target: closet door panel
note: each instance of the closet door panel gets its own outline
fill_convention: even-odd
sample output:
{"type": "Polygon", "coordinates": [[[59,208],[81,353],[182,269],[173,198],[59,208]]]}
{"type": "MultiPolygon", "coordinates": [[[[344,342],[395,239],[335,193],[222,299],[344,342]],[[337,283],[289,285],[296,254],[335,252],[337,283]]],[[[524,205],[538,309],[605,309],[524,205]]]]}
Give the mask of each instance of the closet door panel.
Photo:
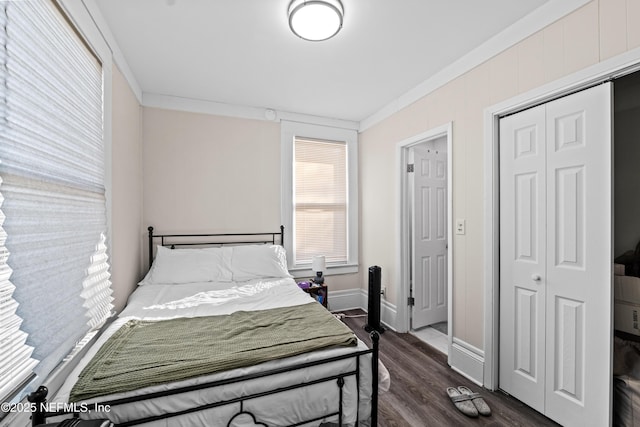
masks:
{"type": "Polygon", "coordinates": [[[500,388],[513,395],[538,411],[544,412],[545,293],[543,283],[546,258],[544,251],[546,238],[544,221],[546,206],[544,195],[546,190],[545,157],[545,116],[544,107],[538,107],[500,120],[500,192],[501,202],[500,251],[501,255],[500,322],[500,388]]]}
{"type": "Polygon", "coordinates": [[[553,364],[556,368],[554,389],[556,393],[562,394],[567,398],[583,401],[584,381],[585,327],[585,308],[583,303],[563,298],[556,298],[554,308],[556,315],[556,319],[561,319],[558,323],[556,337],[556,357],[553,364]]]}
{"type": "Polygon", "coordinates": [[[584,165],[557,169],[554,177],[556,198],[555,203],[556,208],[555,215],[556,230],[552,241],[556,242],[554,266],[573,269],[584,271],[585,241],[585,223],[584,218],[586,214],[585,197],[585,176],[584,165]]]}
{"type": "Polygon", "coordinates": [[[610,84],[605,84],[550,102],[546,106],[547,146],[547,262],[546,300],[547,310],[546,337],[546,368],[545,415],[564,425],[608,425],[610,416],[611,362],[611,285],[612,277],[611,230],[611,111],[610,84]]]}

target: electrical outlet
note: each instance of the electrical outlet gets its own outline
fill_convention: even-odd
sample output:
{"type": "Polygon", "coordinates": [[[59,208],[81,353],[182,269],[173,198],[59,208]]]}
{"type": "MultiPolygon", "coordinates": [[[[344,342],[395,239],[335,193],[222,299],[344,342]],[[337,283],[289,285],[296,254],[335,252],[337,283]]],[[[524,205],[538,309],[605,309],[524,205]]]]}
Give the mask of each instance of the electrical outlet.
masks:
{"type": "Polygon", "coordinates": [[[465,219],[456,219],[455,228],[455,234],[460,235],[464,235],[466,231],[466,223],[465,219]]]}

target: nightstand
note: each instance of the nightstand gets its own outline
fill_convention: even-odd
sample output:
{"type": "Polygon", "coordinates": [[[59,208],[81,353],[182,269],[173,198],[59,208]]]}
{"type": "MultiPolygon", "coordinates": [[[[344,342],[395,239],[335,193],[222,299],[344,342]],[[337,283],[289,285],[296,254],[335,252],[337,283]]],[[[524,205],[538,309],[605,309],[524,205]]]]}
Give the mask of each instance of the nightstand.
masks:
{"type": "Polygon", "coordinates": [[[328,287],[326,284],[320,285],[314,285],[313,283],[307,288],[300,288],[304,291],[319,302],[326,308],[328,308],[328,287]]]}

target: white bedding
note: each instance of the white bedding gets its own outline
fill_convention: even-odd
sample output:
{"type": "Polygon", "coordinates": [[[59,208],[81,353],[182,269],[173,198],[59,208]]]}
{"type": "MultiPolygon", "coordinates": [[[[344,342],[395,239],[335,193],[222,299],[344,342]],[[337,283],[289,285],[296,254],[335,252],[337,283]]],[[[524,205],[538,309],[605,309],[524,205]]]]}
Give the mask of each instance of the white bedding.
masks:
{"type": "MultiPolygon", "coordinates": [[[[82,370],[104,342],[122,325],[131,319],[158,320],[179,317],[193,317],[229,314],[240,310],[249,311],[316,303],[289,278],[273,279],[256,279],[244,282],[215,282],[160,285],[156,284],[139,286],[129,299],[127,307],[98,340],[74,370],[53,400],[55,402],[67,402],[70,391],[82,370]]],[[[173,412],[207,403],[233,398],[241,394],[252,393],[268,390],[284,385],[299,383],[301,378],[308,380],[330,374],[341,373],[356,369],[355,359],[347,359],[312,369],[285,373],[278,376],[258,379],[248,382],[112,407],[107,415],[96,413],[80,415],[84,417],[107,417],[116,423],[166,412],[173,412]]],[[[284,426],[297,422],[299,416],[304,413],[304,419],[310,419],[329,412],[328,408],[338,408],[338,395],[335,380],[249,401],[244,404],[244,410],[254,412],[259,421],[270,426],[284,426]]],[[[366,349],[366,345],[359,340],[356,348],[337,348],[314,352],[249,367],[164,385],[98,398],[99,402],[130,396],[144,395],[150,392],[233,377],[308,361],[313,361],[366,349]]],[[[344,422],[353,425],[358,411],[360,421],[368,419],[370,411],[371,378],[370,357],[360,357],[360,406],[356,409],[358,394],[354,377],[347,378],[344,390],[344,422]]],[[[230,418],[239,411],[239,404],[234,404],[212,410],[208,410],[144,424],[146,426],[226,426],[230,418]]],[[[245,425],[237,417],[232,426],[245,425]]],[[[305,424],[316,427],[321,421],[305,424]]],[[[337,421],[335,417],[324,421],[337,421]]]]}

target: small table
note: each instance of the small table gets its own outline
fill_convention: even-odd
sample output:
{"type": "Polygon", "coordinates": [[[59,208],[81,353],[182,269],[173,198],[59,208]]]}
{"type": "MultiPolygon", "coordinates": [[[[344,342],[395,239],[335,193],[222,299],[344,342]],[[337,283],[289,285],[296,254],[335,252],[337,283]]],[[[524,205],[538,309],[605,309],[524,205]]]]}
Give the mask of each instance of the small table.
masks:
{"type": "Polygon", "coordinates": [[[307,293],[313,298],[320,303],[326,308],[328,307],[328,287],[326,284],[318,285],[311,283],[311,286],[305,288],[301,286],[301,289],[307,293]]]}

